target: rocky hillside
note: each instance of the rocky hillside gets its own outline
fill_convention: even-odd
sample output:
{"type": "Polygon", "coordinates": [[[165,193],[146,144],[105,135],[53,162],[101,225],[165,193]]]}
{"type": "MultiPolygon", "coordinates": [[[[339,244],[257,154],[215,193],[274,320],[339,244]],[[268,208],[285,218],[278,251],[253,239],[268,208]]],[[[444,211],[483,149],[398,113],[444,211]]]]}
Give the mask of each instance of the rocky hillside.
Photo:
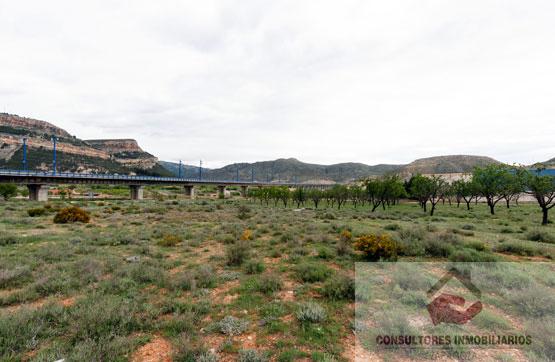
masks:
{"type": "Polygon", "coordinates": [[[157,158],[143,151],[134,140],[103,140],[89,142],[81,140],[62,129],[48,122],[4,113],[0,113],[0,168],[21,169],[23,156],[21,138],[26,137],[28,146],[28,169],[51,170],[53,145],[50,138],[54,135],[58,138],[57,148],[58,171],[104,173],[121,173],[163,175],[171,174],[157,163],[157,158]]]}
{"type": "Polygon", "coordinates": [[[157,166],[158,160],[156,157],[146,152],[140,148],[136,140],[130,139],[103,139],[99,140],[85,140],[86,143],[97,149],[108,153],[117,162],[127,167],[132,168],[151,169],[157,166]]]}
{"type": "Polygon", "coordinates": [[[494,163],[501,163],[493,158],[483,156],[461,155],[449,155],[447,156],[440,156],[418,159],[408,164],[401,167],[398,172],[403,176],[408,176],[419,173],[424,174],[435,174],[458,173],[462,173],[471,172],[476,167],[482,167],[494,163]]]}
{"type": "Polygon", "coordinates": [[[555,158],[553,158],[551,159],[541,163],[543,165],[548,168],[555,168],[555,158]]]}

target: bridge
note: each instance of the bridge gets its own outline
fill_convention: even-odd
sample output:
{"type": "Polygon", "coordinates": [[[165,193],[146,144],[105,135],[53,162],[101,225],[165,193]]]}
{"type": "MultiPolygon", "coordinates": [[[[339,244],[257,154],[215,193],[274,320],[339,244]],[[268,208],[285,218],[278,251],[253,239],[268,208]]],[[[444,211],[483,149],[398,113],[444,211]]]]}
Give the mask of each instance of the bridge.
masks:
{"type": "Polygon", "coordinates": [[[48,201],[48,190],[50,185],[67,184],[94,184],[117,185],[127,185],[130,189],[130,196],[132,200],[139,200],[143,199],[144,186],[153,185],[174,185],[183,186],[185,195],[191,198],[195,198],[195,186],[210,185],[217,186],[219,197],[224,197],[227,186],[238,186],[242,196],[246,196],[248,187],[286,186],[292,188],[313,188],[324,189],[334,186],[329,184],[311,184],[280,182],[264,182],[254,181],[201,179],[172,177],[137,176],[110,174],[95,174],[40,171],[6,170],[0,168],[0,183],[14,183],[27,185],[29,192],[29,199],[35,201],[48,201]]]}

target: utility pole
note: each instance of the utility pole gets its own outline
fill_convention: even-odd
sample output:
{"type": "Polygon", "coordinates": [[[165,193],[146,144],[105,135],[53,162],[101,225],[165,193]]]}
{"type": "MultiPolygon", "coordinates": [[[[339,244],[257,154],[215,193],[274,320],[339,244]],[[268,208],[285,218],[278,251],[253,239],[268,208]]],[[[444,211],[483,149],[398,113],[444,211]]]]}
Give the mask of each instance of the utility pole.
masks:
{"type": "Polygon", "coordinates": [[[57,159],[56,148],[58,139],[56,136],[52,136],[51,139],[53,143],[53,174],[56,175],[57,163],[57,159]]]}
{"type": "Polygon", "coordinates": [[[23,160],[22,162],[24,171],[27,171],[28,167],[27,166],[27,137],[23,137],[22,139],[23,145],[23,160]]]}
{"type": "Polygon", "coordinates": [[[254,165],[251,165],[251,183],[254,183],[254,165]]]}
{"type": "Polygon", "coordinates": [[[200,160],[199,173],[199,180],[202,180],[202,160],[200,160]]]}
{"type": "Polygon", "coordinates": [[[239,179],[239,168],[237,165],[236,172],[236,180],[238,183],[239,179]]]}
{"type": "Polygon", "coordinates": [[[182,162],[180,159],[179,164],[179,168],[178,177],[181,178],[182,178],[182,162]]]}

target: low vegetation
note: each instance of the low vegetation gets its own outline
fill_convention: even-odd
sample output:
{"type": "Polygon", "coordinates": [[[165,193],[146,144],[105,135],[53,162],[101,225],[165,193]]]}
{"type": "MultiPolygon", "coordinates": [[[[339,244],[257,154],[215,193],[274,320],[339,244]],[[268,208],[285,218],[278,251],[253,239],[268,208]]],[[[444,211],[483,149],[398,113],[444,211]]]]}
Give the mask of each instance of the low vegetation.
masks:
{"type": "MultiPolygon", "coordinates": [[[[355,263],[366,261],[498,261],[518,260],[551,261],[555,255],[554,224],[539,226],[537,205],[523,202],[496,210],[493,216],[486,203],[472,201],[470,209],[439,201],[433,215],[422,210],[418,200],[401,202],[403,182],[391,177],[388,188],[375,184],[376,190],[391,190],[388,197],[369,199],[366,187],[356,188],[356,202],[339,187],[331,194],[307,190],[297,193],[242,198],[185,200],[177,190],[158,189],[165,199],[139,202],[111,199],[99,201],[53,200],[46,205],[15,199],[0,204],[0,360],[129,360],[143,349],[165,345],[175,361],[239,360],[244,361],[291,361],[297,359],[320,361],[346,361],[352,359],[353,328],[362,328],[354,322],[354,298],[364,300],[377,293],[377,287],[355,289],[355,263]],[[54,223],[54,215],[62,215],[63,224],[54,223]]],[[[371,275],[372,285],[383,287],[406,306],[423,308],[427,296],[410,291],[410,286],[423,282],[406,272],[403,280],[386,275],[371,275]]],[[[509,314],[484,315],[476,332],[487,332],[492,325],[507,329],[528,328],[542,343],[526,357],[540,359],[553,351],[553,342],[527,325],[515,325],[509,314]]],[[[518,293],[539,291],[538,287],[523,275],[500,273],[503,282],[513,286],[505,292],[509,301],[522,301],[518,293]]],[[[538,300],[536,305],[521,303],[530,320],[549,319],[548,311],[540,306],[550,300],[538,300]]],[[[384,314],[375,320],[396,328],[403,315],[384,314]]],[[[396,354],[378,352],[383,359],[396,360],[396,354]]],[[[441,358],[453,358],[455,351],[439,352],[441,358]]],[[[553,286],[552,278],[544,282],[553,286]]]]}

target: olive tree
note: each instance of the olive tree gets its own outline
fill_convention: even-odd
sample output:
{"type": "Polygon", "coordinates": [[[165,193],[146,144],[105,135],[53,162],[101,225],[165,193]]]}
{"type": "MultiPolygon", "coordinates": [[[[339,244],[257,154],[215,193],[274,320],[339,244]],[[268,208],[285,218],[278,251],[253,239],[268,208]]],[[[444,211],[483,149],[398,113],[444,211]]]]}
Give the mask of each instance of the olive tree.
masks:
{"type": "Polygon", "coordinates": [[[525,175],[525,182],[526,192],[534,197],[537,201],[542,211],[542,225],[548,225],[548,211],[555,206],[555,177],[546,175],[542,176],[537,172],[533,172],[527,171],[525,175]]]}
{"type": "Polygon", "coordinates": [[[510,178],[510,171],[505,165],[491,164],[484,167],[478,167],[474,169],[472,178],[478,187],[481,195],[486,198],[487,204],[490,208],[490,212],[493,216],[495,213],[495,206],[500,200],[504,199],[505,191],[507,187],[507,183],[510,178]]]}

